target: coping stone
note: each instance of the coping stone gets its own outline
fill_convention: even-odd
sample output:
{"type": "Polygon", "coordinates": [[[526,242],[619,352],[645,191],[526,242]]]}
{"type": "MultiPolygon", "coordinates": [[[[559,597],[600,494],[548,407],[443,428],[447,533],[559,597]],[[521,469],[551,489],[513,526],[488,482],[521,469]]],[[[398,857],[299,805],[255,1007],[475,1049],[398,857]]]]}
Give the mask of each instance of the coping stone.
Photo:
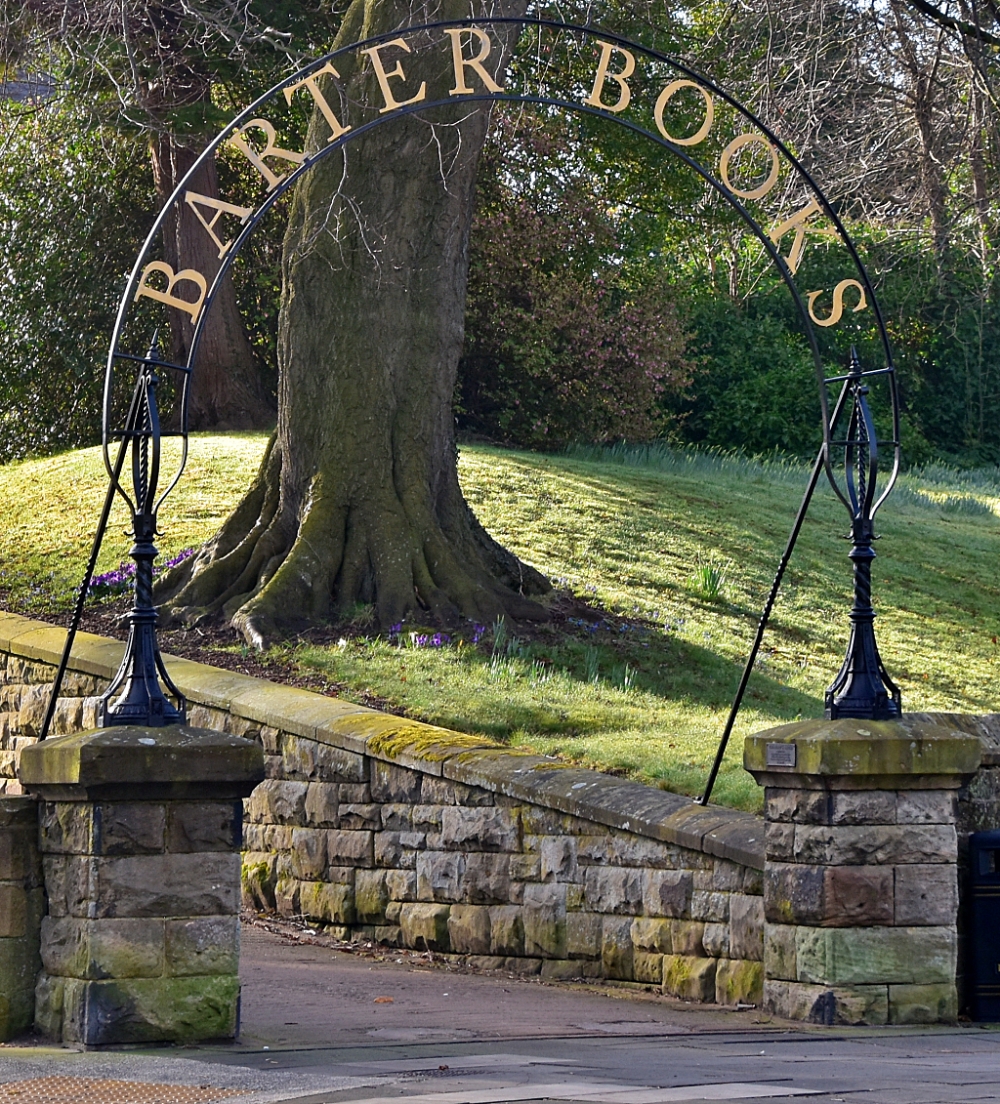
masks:
{"type": "Polygon", "coordinates": [[[199,783],[257,783],[264,778],[263,751],[254,742],[226,733],[182,725],[154,728],[139,726],[118,726],[58,737],[24,748],[21,754],[19,781],[28,788],[70,787],[86,790],[117,784],[199,783]]]}

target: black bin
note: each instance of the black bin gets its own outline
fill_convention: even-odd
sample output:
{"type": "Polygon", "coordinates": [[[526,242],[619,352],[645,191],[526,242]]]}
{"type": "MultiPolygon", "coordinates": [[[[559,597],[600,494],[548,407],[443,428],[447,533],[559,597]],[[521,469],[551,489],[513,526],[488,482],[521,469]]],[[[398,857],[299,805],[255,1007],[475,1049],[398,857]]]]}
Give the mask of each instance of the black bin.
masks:
{"type": "Polygon", "coordinates": [[[1000,1022],[1000,829],[975,833],[970,836],[970,869],[969,873],[970,905],[970,941],[969,954],[971,1002],[973,1019],[982,1022],[1000,1022]]]}

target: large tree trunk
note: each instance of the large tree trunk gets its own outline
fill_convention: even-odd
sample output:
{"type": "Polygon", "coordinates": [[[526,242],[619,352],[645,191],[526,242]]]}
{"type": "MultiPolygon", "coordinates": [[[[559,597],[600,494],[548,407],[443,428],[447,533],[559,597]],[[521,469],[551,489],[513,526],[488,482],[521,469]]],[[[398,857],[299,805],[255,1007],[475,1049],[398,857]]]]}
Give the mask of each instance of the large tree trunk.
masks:
{"type": "MultiPolygon", "coordinates": [[[[221,609],[254,645],[350,611],[356,603],[374,604],[383,628],[410,616],[448,623],[461,616],[482,621],[504,614],[517,618],[543,618],[546,612],[529,597],[549,590],[547,581],[494,542],[474,518],[458,486],[452,402],[461,348],[475,172],[487,127],[487,110],[459,103],[445,113],[391,119],[320,163],[297,187],[285,241],[283,297],[279,330],[279,425],[253,487],[215,539],[162,583],[172,614],[188,621],[221,609]]],[[[466,16],[468,2],[443,0],[415,13],[402,1],[354,0],[339,37],[343,43],[426,19],[466,16]]],[[[423,57],[407,56],[408,85],[444,76],[430,68],[450,59],[440,46],[423,57]]],[[[340,68],[352,101],[379,102],[369,69],[349,70],[340,68]]],[[[524,0],[507,0],[499,14],[522,14],[524,0]]],[[[315,119],[312,146],[326,139],[315,119]]]]}
{"type": "MultiPolygon", "coordinates": [[[[192,382],[190,420],[192,429],[260,429],[274,424],[275,404],[264,382],[264,370],[251,345],[237,303],[231,274],[226,274],[205,323],[192,382]]],[[[202,273],[211,284],[221,264],[217,249],[187,204],[180,203],[164,229],[165,259],[176,271],[190,267],[202,273]]],[[[197,159],[198,151],[179,142],[173,135],[159,134],[151,139],[151,154],[155,185],[162,204],[169,198],[176,185],[197,159]]],[[[190,320],[180,312],[171,311],[170,354],[172,361],[183,364],[189,354],[192,331],[190,320]]],[[[215,160],[210,158],[190,183],[190,190],[211,198],[219,198],[219,186],[215,160]]]]}

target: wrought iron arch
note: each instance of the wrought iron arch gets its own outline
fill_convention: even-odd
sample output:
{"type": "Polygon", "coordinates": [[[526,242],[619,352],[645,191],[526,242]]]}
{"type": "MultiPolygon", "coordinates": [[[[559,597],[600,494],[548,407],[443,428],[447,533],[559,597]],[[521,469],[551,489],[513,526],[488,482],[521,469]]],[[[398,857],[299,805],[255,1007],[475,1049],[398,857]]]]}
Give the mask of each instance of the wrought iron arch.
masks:
{"type": "Polygon", "coordinates": [[[456,104],[455,94],[395,104],[356,124],[340,121],[316,82],[322,76],[337,77],[337,59],[401,44],[408,54],[407,39],[454,33],[456,82],[465,83],[461,34],[489,42],[487,28],[535,33],[596,44],[602,50],[591,97],[583,98],[579,87],[548,94],[541,76],[536,86],[522,73],[522,87],[465,89],[460,103],[509,103],[550,107],[610,120],[682,160],[736,212],[792,295],[816,365],[823,438],[796,521],[762,614],[754,644],[704,797],[707,801],[777,593],[817,481],[823,470],[851,516],[856,578],[856,598],[848,656],[827,701],[828,713],[864,716],[897,715],[900,695],[882,668],[871,627],[870,594],[872,519],[892,489],[899,468],[899,402],[890,344],[874,287],[840,216],[800,161],[773,130],[720,86],[680,61],[623,37],[594,27],[543,19],[487,17],[409,26],[350,44],[322,56],[275,85],[239,114],[210,142],[165,203],[146,238],[123,293],[111,339],[106,371],[102,441],[110,486],[43,731],[47,731],[115,494],[122,496],[133,515],[155,519],[159,507],[176,484],[185,466],[191,381],[207,314],[237,254],[277,201],[314,165],[374,128],[411,114],[427,114],[456,104]],[[170,214],[190,195],[188,184],[225,143],[236,141],[269,186],[262,200],[250,209],[223,201],[211,223],[195,212],[221,249],[221,264],[210,286],[201,273],[177,272],[154,256],[158,239],[170,214]],[[828,376],[813,325],[831,325],[816,318],[811,306],[820,292],[801,293],[794,278],[802,252],[793,258],[813,214],[827,221],[844,249],[852,271],[835,289],[834,321],[840,318],[846,285],[860,293],[858,309],[870,307],[885,363],[869,370],[862,367],[852,348],[848,371],[828,376]],[[675,73],[674,91],[689,85],[703,94],[707,117],[697,139],[673,137],[662,123],[664,91],[653,112],[655,129],[644,119],[624,112],[633,101],[630,83],[639,60],[675,73]],[[162,360],[155,343],[146,356],[125,349],[140,299],[189,312],[194,327],[186,364],[174,365],[162,360]],[[283,96],[290,106],[293,93],[305,87],[322,107],[332,136],[319,150],[298,152],[276,146],[277,128],[258,113],[283,96]],[[149,481],[150,458],[155,472],[159,459],[159,426],[152,455],[149,450],[156,409],[149,410],[158,370],[178,373],[180,461],[162,494],[149,481]],[[782,163],[787,164],[811,201],[782,226],[777,222],[769,232],[748,205],[765,197],[777,181],[782,163]],[[867,396],[872,377],[882,377],[888,386],[892,460],[886,486],[878,493],[878,448],[867,396]],[[723,153],[717,173],[692,152],[712,131],[716,99],[753,129],[738,134],[723,153]],[[768,189],[735,186],[726,167],[741,146],[761,141],[773,160],[768,189]],[[143,385],[134,387],[125,424],[115,425],[121,362],[138,363],[143,385]],[[220,217],[245,212],[239,234],[224,246],[213,231],[220,217]],[[133,445],[133,494],[127,493],[120,480],[129,443],[133,445]],[[263,151],[248,145],[244,133],[256,127],[269,139],[263,151]],[[202,289],[197,302],[172,294],[185,281],[202,289]],[[845,473],[841,484],[833,469],[834,449],[844,449],[845,473]],[[297,167],[278,176],[265,162],[273,156],[297,167]],[[603,98],[609,82],[620,90],[618,104],[607,104],[603,98]],[[787,258],[781,251],[782,238],[794,230],[797,239],[787,258]],[[168,280],[165,293],[148,282],[158,272],[168,280]],[[625,60],[623,70],[610,68],[616,55],[625,60]],[[839,384],[839,393],[831,402],[830,387],[839,384]],[[835,433],[847,417],[842,440],[835,433]],[[120,442],[116,458],[111,455],[114,441],[120,442]]]}

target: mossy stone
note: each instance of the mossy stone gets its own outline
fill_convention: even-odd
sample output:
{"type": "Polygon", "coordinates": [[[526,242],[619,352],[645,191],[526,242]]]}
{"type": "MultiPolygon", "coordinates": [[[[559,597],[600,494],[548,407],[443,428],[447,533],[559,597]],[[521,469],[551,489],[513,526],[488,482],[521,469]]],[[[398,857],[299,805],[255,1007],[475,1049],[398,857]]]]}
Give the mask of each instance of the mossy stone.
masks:
{"type": "Polygon", "coordinates": [[[851,719],[801,721],[776,727],[747,737],[744,747],[744,766],[759,782],[766,778],[768,785],[782,785],[780,778],[789,777],[789,782],[799,776],[848,777],[853,778],[971,776],[979,766],[982,756],[981,740],[937,719],[904,716],[896,721],[875,721],[851,719]],[[776,743],[795,744],[795,767],[777,767],[767,762],[767,746],[776,743]]]}

